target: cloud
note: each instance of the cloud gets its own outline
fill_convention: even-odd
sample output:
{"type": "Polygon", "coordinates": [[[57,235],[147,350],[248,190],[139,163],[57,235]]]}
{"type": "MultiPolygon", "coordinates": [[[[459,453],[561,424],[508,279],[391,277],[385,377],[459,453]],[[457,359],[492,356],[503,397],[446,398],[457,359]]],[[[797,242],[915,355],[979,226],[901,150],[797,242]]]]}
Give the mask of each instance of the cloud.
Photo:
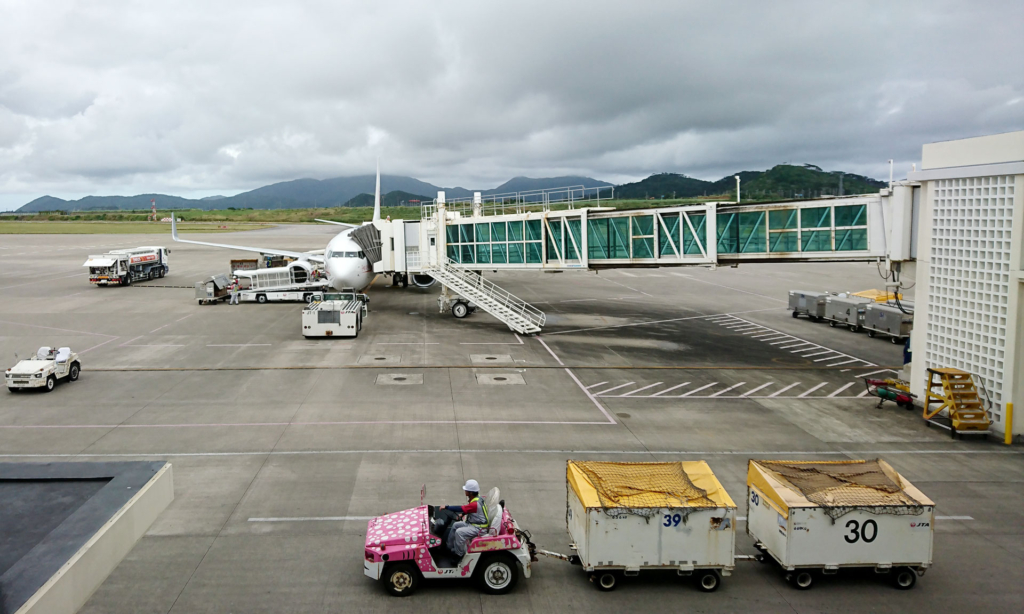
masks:
{"type": "Polygon", "coordinates": [[[384,171],[451,185],[489,187],[515,175],[585,174],[616,181],[668,170],[708,178],[789,161],[885,177],[888,157],[910,166],[924,142],[1020,129],[1024,120],[1024,41],[1017,30],[1024,17],[1020,1],[962,2],[618,2],[337,2],[180,1],[175,3],[0,0],[0,194],[57,194],[237,191],[284,179],[366,174],[380,154],[384,171]]]}

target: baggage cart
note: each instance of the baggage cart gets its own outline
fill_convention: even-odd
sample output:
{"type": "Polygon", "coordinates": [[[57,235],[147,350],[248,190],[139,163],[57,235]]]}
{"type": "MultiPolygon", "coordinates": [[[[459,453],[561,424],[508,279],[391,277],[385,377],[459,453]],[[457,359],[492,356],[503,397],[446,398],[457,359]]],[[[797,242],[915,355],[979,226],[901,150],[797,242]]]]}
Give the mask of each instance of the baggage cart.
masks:
{"type": "Polygon", "coordinates": [[[583,461],[567,462],[567,528],[578,556],[569,559],[583,566],[599,590],[613,590],[622,576],[636,576],[643,570],[675,571],[677,575],[694,577],[698,588],[707,592],[717,589],[723,576],[729,576],[734,567],[735,525],[736,506],[705,461],[632,463],[583,461]]]}
{"type": "Polygon", "coordinates": [[[302,332],[305,337],[356,337],[361,329],[363,309],[363,303],[357,300],[343,301],[318,301],[314,300],[305,307],[302,313],[302,332]]]}
{"type": "Polygon", "coordinates": [[[214,275],[206,280],[195,283],[195,298],[200,305],[207,304],[213,304],[219,301],[224,300],[229,297],[228,287],[230,283],[226,275],[214,275]]]}
{"type": "Polygon", "coordinates": [[[843,568],[873,568],[879,575],[885,575],[897,589],[908,590],[931,564],[934,521],[934,503],[884,461],[877,459],[827,462],[749,460],[747,483],[747,533],[752,536],[764,562],[776,561],[786,573],[787,580],[797,589],[810,589],[817,574],[834,574],[843,568]]]}
{"type": "Polygon", "coordinates": [[[875,303],[871,303],[866,306],[863,326],[867,331],[869,336],[874,337],[878,334],[888,335],[893,344],[903,343],[910,334],[913,327],[913,314],[904,312],[896,307],[875,303]]]}
{"type": "Polygon", "coordinates": [[[831,327],[842,325],[847,326],[851,332],[858,332],[863,324],[866,307],[870,300],[846,295],[835,295],[825,298],[825,317],[831,327]]]}
{"type": "Polygon", "coordinates": [[[788,308],[793,312],[791,316],[795,318],[800,315],[804,315],[811,319],[819,321],[823,320],[825,315],[825,302],[830,293],[826,292],[812,292],[808,291],[790,290],[789,296],[788,308]]]}

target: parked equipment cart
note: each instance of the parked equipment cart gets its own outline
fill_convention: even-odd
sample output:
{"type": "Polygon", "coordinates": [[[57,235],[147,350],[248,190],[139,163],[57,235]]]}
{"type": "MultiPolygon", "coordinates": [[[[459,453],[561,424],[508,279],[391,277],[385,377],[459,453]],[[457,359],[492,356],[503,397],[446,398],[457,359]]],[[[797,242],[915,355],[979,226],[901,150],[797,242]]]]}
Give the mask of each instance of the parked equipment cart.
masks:
{"type": "Polygon", "coordinates": [[[302,332],[305,337],[356,337],[361,329],[362,320],[365,308],[363,303],[357,300],[341,301],[330,300],[322,301],[314,300],[305,307],[302,313],[302,332]]]}
{"type": "Polygon", "coordinates": [[[825,316],[825,305],[826,299],[831,295],[827,292],[812,292],[808,291],[790,290],[789,295],[788,307],[792,312],[792,317],[796,318],[800,315],[804,315],[811,319],[819,321],[823,320],[825,316]]]}
{"type": "Polygon", "coordinates": [[[889,579],[897,589],[910,589],[931,564],[935,504],[882,459],[826,462],[750,460],[748,464],[747,531],[755,540],[764,562],[776,561],[785,572],[787,580],[797,589],[810,589],[817,573],[834,574],[842,568],[872,568],[889,579]]]}
{"type": "Polygon", "coordinates": [[[206,280],[195,283],[195,298],[200,305],[207,304],[214,304],[219,301],[226,300],[229,296],[228,287],[230,283],[226,275],[214,275],[206,280]]]}
{"type": "Polygon", "coordinates": [[[888,335],[893,344],[903,343],[910,334],[913,327],[913,313],[907,313],[896,307],[875,303],[870,303],[866,305],[863,325],[869,336],[874,337],[878,334],[888,335]]]}
{"type": "Polygon", "coordinates": [[[718,589],[722,576],[729,576],[734,567],[735,523],[736,506],[704,461],[635,463],[580,461],[570,460],[567,465],[567,529],[579,557],[564,557],[583,566],[599,590],[613,590],[621,577],[638,575],[642,569],[674,571],[680,576],[692,576],[701,590],[708,592],[718,589]]]}
{"type": "Polygon", "coordinates": [[[858,332],[863,324],[866,309],[869,299],[840,294],[841,295],[828,296],[825,300],[825,313],[824,318],[829,321],[830,326],[834,327],[841,325],[847,326],[851,332],[858,332]]]}

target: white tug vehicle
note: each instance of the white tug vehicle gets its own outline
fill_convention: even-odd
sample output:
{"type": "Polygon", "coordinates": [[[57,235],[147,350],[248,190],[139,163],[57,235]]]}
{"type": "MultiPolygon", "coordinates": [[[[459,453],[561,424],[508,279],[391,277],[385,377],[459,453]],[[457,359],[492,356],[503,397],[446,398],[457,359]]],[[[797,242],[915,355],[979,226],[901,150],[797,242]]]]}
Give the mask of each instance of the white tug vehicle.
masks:
{"type": "Polygon", "coordinates": [[[76,381],[79,377],[81,368],[79,355],[67,347],[54,348],[44,346],[40,348],[32,358],[21,360],[13,367],[7,370],[5,376],[7,387],[12,393],[22,389],[31,388],[43,388],[48,392],[53,390],[58,380],[65,378],[69,381],[76,381]]]}

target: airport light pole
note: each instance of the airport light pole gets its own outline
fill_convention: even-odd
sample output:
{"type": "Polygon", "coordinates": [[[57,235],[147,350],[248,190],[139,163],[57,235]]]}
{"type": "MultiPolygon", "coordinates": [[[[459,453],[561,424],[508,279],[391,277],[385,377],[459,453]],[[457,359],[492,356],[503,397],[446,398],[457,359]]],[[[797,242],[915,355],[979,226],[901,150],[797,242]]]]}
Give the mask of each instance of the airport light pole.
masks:
{"type": "Polygon", "coordinates": [[[739,203],[741,199],[740,194],[740,177],[739,175],[735,175],[734,177],[736,181],[737,199],[737,203],[739,203]]]}

